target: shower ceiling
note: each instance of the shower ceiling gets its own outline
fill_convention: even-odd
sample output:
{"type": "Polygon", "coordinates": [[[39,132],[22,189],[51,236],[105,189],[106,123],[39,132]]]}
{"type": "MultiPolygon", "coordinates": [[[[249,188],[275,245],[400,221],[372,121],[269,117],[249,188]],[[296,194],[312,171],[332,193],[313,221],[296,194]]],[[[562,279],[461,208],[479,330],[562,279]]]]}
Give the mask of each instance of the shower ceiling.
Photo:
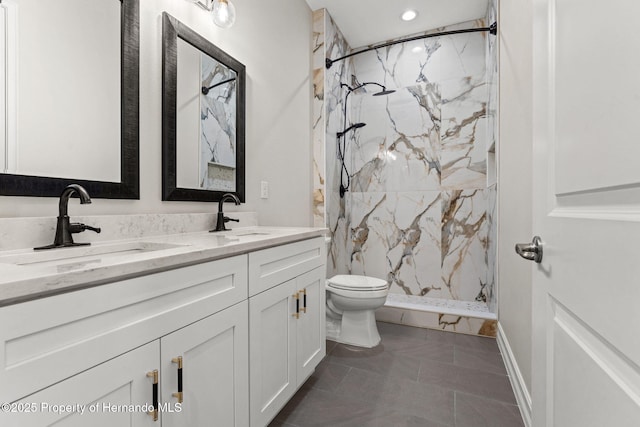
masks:
{"type": "Polygon", "coordinates": [[[351,47],[356,48],[444,26],[477,19],[484,17],[487,9],[488,0],[305,0],[312,10],[324,8],[328,10],[351,47]],[[406,23],[400,19],[400,15],[407,9],[412,9],[418,12],[417,19],[406,23]]]}

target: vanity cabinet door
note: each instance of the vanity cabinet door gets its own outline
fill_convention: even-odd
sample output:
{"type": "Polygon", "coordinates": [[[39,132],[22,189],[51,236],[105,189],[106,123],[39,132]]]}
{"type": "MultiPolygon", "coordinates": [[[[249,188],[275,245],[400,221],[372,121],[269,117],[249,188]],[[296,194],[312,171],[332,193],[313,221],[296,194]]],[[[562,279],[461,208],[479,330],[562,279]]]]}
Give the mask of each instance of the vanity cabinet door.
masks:
{"type": "Polygon", "coordinates": [[[319,267],[284,283],[254,296],[249,299],[250,342],[250,389],[251,427],[265,427],[278,413],[304,381],[309,377],[326,353],[325,328],[325,314],[324,267],[319,267]]]}
{"type": "Polygon", "coordinates": [[[297,320],[293,315],[296,311],[294,296],[296,281],[294,279],[249,298],[249,325],[250,353],[249,357],[250,375],[250,426],[255,427],[266,426],[297,390],[296,373],[296,350],[297,320]]]}
{"type": "Polygon", "coordinates": [[[181,375],[182,391],[182,403],[179,411],[163,411],[162,416],[162,427],[183,427],[207,426],[244,427],[249,425],[248,332],[248,302],[244,301],[161,338],[161,347],[162,401],[174,404],[179,403],[179,379],[181,375]]]}
{"type": "Polygon", "coordinates": [[[319,267],[296,278],[296,291],[299,295],[302,309],[299,318],[296,322],[297,332],[297,386],[301,385],[309,377],[326,354],[326,347],[325,296],[325,267],[319,267]]]}
{"type": "Polygon", "coordinates": [[[146,375],[159,367],[160,341],[156,340],[38,392],[13,403],[11,408],[21,412],[0,412],[0,426],[39,427],[47,426],[66,427],[96,427],[157,426],[160,422],[154,422],[153,416],[146,413],[147,409],[153,408],[153,376],[146,375]]]}

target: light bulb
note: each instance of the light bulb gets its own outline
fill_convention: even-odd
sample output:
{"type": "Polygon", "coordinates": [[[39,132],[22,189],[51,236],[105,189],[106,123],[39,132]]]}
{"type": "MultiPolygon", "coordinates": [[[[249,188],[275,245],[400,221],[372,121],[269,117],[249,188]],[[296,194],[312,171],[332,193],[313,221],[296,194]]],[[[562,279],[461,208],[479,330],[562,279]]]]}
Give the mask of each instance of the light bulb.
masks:
{"type": "Polygon", "coordinates": [[[418,13],[414,10],[410,9],[402,13],[401,18],[404,21],[409,21],[413,20],[417,17],[418,13]]]}
{"type": "Polygon", "coordinates": [[[234,24],[235,20],[235,8],[233,4],[228,0],[214,0],[214,3],[212,11],[212,19],[216,25],[222,28],[229,28],[234,24]]]}

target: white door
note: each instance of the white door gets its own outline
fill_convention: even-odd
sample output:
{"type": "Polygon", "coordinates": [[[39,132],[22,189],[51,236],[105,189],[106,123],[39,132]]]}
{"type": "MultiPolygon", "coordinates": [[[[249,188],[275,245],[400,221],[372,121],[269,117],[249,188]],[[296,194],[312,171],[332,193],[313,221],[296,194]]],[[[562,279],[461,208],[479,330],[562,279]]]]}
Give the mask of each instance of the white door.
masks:
{"type": "Polygon", "coordinates": [[[162,403],[170,406],[162,412],[162,425],[166,427],[218,425],[232,427],[246,427],[249,423],[248,356],[248,303],[244,301],[161,338],[161,392],[162,403]]]}
{"type": "Polygon", "coordinates": [[[154,426],[159,424],[145,411],[153,410],[155,379],[153,375],[146,375],[158,369],[160,342],[156,340],[38,392],[10,405],[8,410],[0,412],[0,426],[33,427],[51,426],[64,427],[125,427],[154,426]]]}
{"type": "Polygon", "coordinates": [[[581,427],[640,426],[640,233],[640,34],[638,30],[640,2],[631,0],[534,0],[534,233],[542,237],[544,253],[541,264],[535,264],[533,278],[533,361],[532,406],[534,426],[581,427]]]}

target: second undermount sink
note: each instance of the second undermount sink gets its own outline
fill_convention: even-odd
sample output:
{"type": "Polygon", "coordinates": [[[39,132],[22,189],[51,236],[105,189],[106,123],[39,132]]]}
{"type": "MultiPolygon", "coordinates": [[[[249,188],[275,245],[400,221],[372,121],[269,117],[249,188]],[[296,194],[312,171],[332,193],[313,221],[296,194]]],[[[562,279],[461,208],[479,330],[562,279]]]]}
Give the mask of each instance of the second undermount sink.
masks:
{"type": "Polygon", "coordinates": [[[56,266],[62,266],[72,264],[84,264],[97,263],[109,258],[132,255],[155,251],[177,248],[184,246],[175,244],[133,241],[135,242],[89,246],[81,246],[53,249],[45,251],[35,251],[9,254],[0,256],[0,263],[17,265],[18,266],[35,266],[39,267],[56,266]]]}
{"type": "Polygon", "coordinates": [[[264,235],[270,235],[271,233],[266,232],[250,231],[247,231],[243,232],[239,232],[233,235],[236,236],[245,236],[264,235]]]}

